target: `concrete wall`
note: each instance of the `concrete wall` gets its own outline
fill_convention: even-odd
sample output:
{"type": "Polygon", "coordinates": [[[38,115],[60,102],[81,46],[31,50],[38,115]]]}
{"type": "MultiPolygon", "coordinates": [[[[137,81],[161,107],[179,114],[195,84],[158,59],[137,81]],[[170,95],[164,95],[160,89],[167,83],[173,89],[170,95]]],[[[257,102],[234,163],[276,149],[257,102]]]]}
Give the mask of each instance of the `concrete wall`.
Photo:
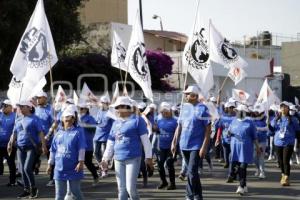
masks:
{"type": "Polygon", "coordinates": [[[282,69],[283,73],[287,73],[290,74],[291,84],[293,86],[300,86],[300,42],[285,42],[283,43],[282,44],[282,52],[281,56],[282,64],[282,69]]]}
{"type": "Polygon", "coordinates": [[[147,49],[151,50],[155,50],[172,51],[182,51],[184,48],[185,43],[183,43],[179,41],[177,41],[162,37],[158,37],[152,34],[148,33],[144,33],[145,44],[147,45],[147,49]]]}
{"type": "Polygon", "coordinates": [[[88,0],[80,10],[80,18],[82,23],[86,25],[93,23],[106,22],[117,22],[127,24],[128,18],[128,4],[127,0],[88,0]]]}

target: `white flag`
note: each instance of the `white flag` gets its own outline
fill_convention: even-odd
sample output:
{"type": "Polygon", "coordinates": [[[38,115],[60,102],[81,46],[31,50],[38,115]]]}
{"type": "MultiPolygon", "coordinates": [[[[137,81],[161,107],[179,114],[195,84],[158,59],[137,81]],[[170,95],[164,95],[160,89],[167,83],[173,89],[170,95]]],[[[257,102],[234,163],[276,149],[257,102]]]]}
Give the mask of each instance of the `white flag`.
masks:
{"type": "Polygon", "coordinates": [[[60,110],[62,107],[63,103],[65,103],[67,99],[67,96],[61,85],[59,85],[54,101],[54,106],[55,110],[60,110]]]}
{"type": "Polygon", "coordinates": [[[185,46],[183,54],[183,67],[184,73],[188,71],[194,80],[201,89],[203,96],[207,96],[209,91],[214,85],[212,68],[210,62],[210,57],[208,41],[208,29],[203,26],[200,22],[198,14],[197,13],[195,20],[195,24],[194,28],[189,37],[188,41],[185,46]]]}
{"type": "Polygon", "coordinates": [[[86,83],[84,83],[82,90],[80,94],[79,101],[79,103],[86,103],[90,105],[98,105],[98,101],[99,101],[97,97],[95,96],[86,83]]]}
{"type": "Polygon", "coordinates": [[[76,91],[73,91],[73,96],[74,104],[77,105],[78,105],[79,99],[78,95],[77,95],[76,91]]]}
{"type": "Polygon", "coordinates": [[[246,92],[242,90],[234,89],[232,89],[232,97],[237,101],[242,103],[246,103],[250,96],[251,95],[246,92]]]}
{"type": "Polygon", "coordinates": [[[257,99],[256,104],[264,104],[266,109],[268,110],[272,104],[279,104],[280,102],[280,100],[273,91],[270,87],[267,80],[266,78],[261,88],[259,95],[257,99]]]}
{"type": "Polygon", "coordinates": [[[22,80],[23,81],[27,80],[30,82],[36,81],[36,83],[43,78],[50,69],[57,61],[57,57],[53,40],[47,18],[45,13],[43,0],[38,0],[37,4],[24,33],[18,46],[11,64],[10,70],[18,81],[22,80]]]}
{"type": "Polygon", "coordinates": [[[132,78],[139,84],[143,91],[145,96],[150,100],[153,102],[153,95],[151,87],[151,77],[149,68],[146,56],[146,51],[145,47],[143,31],[141,25],[139,12],[137,12],[135,23],[133,27],[133,28],[125,60],[125,64],[128,66],[129,72],[132,78]]]}
{"type": "Polygon", "coordinates": [[[238,67],[230,67],[228,74],[228,75],[234,82],[236,86],[240,81],[241,81],[247,76],[246,72],[242,69],[244,68],[238,67]]]}
{"type": "Polygon", "coordinates": [[[42,79],[37,82],[23,81],[19,81],[13,76],[9,85],[9,90],[8,88],[7,95],[8,97],[11,101],[13,105],[15,105],[21,101],[26,101],[43,89],[47,82],[44,76],[42,79]]]}
{"type": "Polygon", "coordinates": [[[238,67],[242,68],[247,66],[248,65],[246,61],[238,55],[236,51],[232,46],[227,39],[222,36],[221,34],[214,26],[210,20],[210,52],[211,60],[222,65],[227,68],[232,67],[238,67]]]}
{"type": "Polygon", "coordinates": [[[111,65],[114,67],[118,68],[122,70],[127,71],[127,68],[125,64],[126,52],[126,48],[123,42],[119,36],[116,32],[117,31],[113,31],[112,46],[111,61],[111,65]]]}

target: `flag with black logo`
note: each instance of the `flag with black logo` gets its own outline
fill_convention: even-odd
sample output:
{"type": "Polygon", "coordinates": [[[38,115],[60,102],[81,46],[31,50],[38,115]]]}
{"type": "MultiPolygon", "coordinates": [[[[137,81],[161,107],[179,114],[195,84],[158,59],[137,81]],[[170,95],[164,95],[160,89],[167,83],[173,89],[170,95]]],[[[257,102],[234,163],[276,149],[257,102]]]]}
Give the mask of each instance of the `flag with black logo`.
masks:
{"type": "Polygon", "coordinates": [[[137,13],[130,40],[129,42],[128,49],[126,54],[125,63],[128,67],[128,70],[132,78],[139,84],[143,91],[145,96],[150,100],[153,101],[153,95],[151,87],[152,83],[151,82],[151,77],[147,59],[146,56],[146,51],[143,32],[140,19],[139,12],[137,12],[137,13]]]}
{"type": "Polygon", "coordinates": [[[234,67],[244,68],[248,65],[246,61],[241,57],[239,56],[237,52],[226,38],[224,38],[221,34],[210,21],[210,48],[211,60],[222,65],[227,68],[234,67]]]}
{"type": "Polygon", "coordinates": [[[51,32],[45,12],[44,8],[44,4],[43,0],[38,0],[37,4],[24,33],[18,46],[11,64],[10,69],[14,76],[16,80],[21,81],[29,80],[31,82],[35,81],[37,82],[42,79],[49,70],[57,61],[57,56],[51,32]]]}
{"type": "Polygon", "coordinates": [[[126,65],[125,64],[126,52],[126,48],[122,40],[119,35],[118,35],[116,31],[113,31],[112,46],[111,61],[111,65],[114,67],[118,68],[122,70],[127,71],[126,65]]]}
{"type": "Polygon", "coordinates": [[[204,23],[201,23],[199,19],[198,10],[197,12],[193,29],[189,36],[188,41],[185,46],[183,54],[183,71],[189,73],[200,88],[203,95],[207,96],[209,91],[214,85],[212,68],[210,61],[209,45],[208,38],[208,29],[204,25],[204,23]]]}

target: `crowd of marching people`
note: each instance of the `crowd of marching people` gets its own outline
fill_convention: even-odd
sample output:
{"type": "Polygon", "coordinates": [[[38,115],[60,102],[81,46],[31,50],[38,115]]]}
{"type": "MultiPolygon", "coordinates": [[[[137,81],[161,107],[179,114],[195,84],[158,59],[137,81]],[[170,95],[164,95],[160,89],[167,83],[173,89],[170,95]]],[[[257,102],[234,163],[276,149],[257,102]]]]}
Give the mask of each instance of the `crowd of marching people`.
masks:
{"type": "Polygon", "coordinates": [[[211,152],[214,152],[215,158],[224,163],[228,184],[239,179],[239,185],[235,193],[242,195],[248,192],[247,183],[247,170],[250,164],[255,164],[256,171],[254,175],[261,179],[266,179],[268,175],[265,166],[265,160],[276,160],[280,171],[279,179],[282,186],[290,186],[291,164],[295,162],[300,165],[299,154],[298,150],[300,133],[299,121],[300,117],[299,106],[285,101],[278,104],[268,105],[258,103],[251,105],[230,98],[225,102],[220,102],[220,98],[211,97],[208,101],[204,101],[197,86],[188,86],[183,93],[186,103],[174,105],[168,102],[161,102],[158,106],[153,103],[148,105],[143,102],[137,102],[127,96],[120,96],[113,102],[106,96],[102,96],[97,103],[97,113],[93,116],[90,109],[91,105],[85,101],[75,104],[73,99],[67,99],[59,108],[51,106],[46,92],[39,92],[32,101],[22,101],[15,106],[7,99],[2,102],[0,116],[0,171],[3,175],[3,159],[8,163],[9,173],[8,188],[17,185],[17,177],[19,172],[22,178],[19,184],[25,189],[17,198],[38,198],[38,186],[35,180],[35,175],[39,173],[39,169],[43,155],[47,156],[47,167],[46,171],[49,175],[49,181],[47,186],[55,186],[55,199],[60,200],[68,196],[73,196],[77,199],[84,199],[81,190],[80,184],[84,176],[84,170],[85,166],[93,178],[93,185],[100,184],[99,179],[106,178],[110,169],[114,170],[118,187],[118,198],[122,200],[130,198],[134,200],[139,199],[137,184],[138,177],[143,177],[143,187],[147,187],[148,178],[152,176],[156,166],[160,181],[156,189],[176,190],[176,177],[182,180],[186,180],[186,199],[202,199],[201,175],[205,159],[211,172],[213,169],[211,152]],[[174,173],[176,160],[181,160],[181,169],[179,174],[174,173]]]}

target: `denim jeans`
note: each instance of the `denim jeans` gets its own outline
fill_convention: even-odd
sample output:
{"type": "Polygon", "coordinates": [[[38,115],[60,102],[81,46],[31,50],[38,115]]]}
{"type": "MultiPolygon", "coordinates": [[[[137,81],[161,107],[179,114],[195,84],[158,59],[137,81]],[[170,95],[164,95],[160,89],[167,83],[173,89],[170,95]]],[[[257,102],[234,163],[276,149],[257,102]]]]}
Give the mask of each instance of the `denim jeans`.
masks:
{"type": "Polygon", "coordinates": [[[83,198],[80,185],[80,180],[67,180],[69,181],[63,180],[55,180],[55,200],[59,200],[70,199],[68,198],[72,195],[76,200],[82,200],[83,198]]]}
{"type": "Polygon", "coordinates": [[[260,171],[258,172],[264,173],[265,171],[265,163],[264,159],[266,148],[266,143],[259,143],[260,146],[262,150],[263,151],[259,154],[261,155],[257,155],[256,151],[254,151],[254,159],[256,166],[256,168],[260,171]]]}
{"type": "Polygon", "coordinates": [[[230,152],[231,154],[230,142],[229,144],[227,143],[222,143],[223,148],[224,160],[226,164],[229,164],[230,162],[230,152]]]}
{"type": "Polygon", "coordinates": [[[152,139],[151,141],[152,145],[153,153],[156,157],[158,160],[159,158],[159,134],[153,133],[153,135],[151,139],[152,139]]]}
{"type": "Polygon", "coordinates": [[[182,158],[181,170],[180,173],[185,176],[186,176],[187,172],[187,167],[183,154],[182,150],[181,152],[182,158]]]}
{"type": "Polygon", "coordinates": [[[201,200],[203,199],[202,194],[202,188],[198,171],[200,158],[199,155],[199,150],[195,150],[189,151],[183,150],[183,156],[185,160],[187,167],[187,176],[186,194],[188,199],[195,200],[201,200]]]}
{"type": "Polygon", "coordinates": [[[127,200],[129,195],[131,200],[139,200],[139,197],[136,185],[137,184],[137,180],[138,174],[140,170],[141,157],[137,157],[135,158],[121,161],[115,160],[115,168],[116,176],[118,187],[118,196],[119,200],[127,200]]]}
{"type": "Polygon", "coordinates": [[[32,149],[18,148],[17,153],[18,160],[20,164],[22,177],[24,185],[24,188],[28,189],[34,187],[35,187],[35,181],[33,172],[33,168],[35,161],[36,157],[36,153],[35,149],[32,149]]]}
{"type": "Polygon", "coordinates": [[[160,149],[160,158],[158,164],[158,169],[161,181],[163,182],[161,183],[167,183],[165,171],[165,167],[164,166],[166,162],[166,164],[168,169],[169,175],[169,177],[171,185],[175,185],[175,176],[174,161],[173,156],[170,150],[171,149],[160,149]]]}
{"type": "Polygon", "coordinates": [[[100,163],[102,160],[103,155],[106,148],[106,142],[99,141],[95,141],[93,142],[94,148],[94,156],[98,163],[100,163]]]}

